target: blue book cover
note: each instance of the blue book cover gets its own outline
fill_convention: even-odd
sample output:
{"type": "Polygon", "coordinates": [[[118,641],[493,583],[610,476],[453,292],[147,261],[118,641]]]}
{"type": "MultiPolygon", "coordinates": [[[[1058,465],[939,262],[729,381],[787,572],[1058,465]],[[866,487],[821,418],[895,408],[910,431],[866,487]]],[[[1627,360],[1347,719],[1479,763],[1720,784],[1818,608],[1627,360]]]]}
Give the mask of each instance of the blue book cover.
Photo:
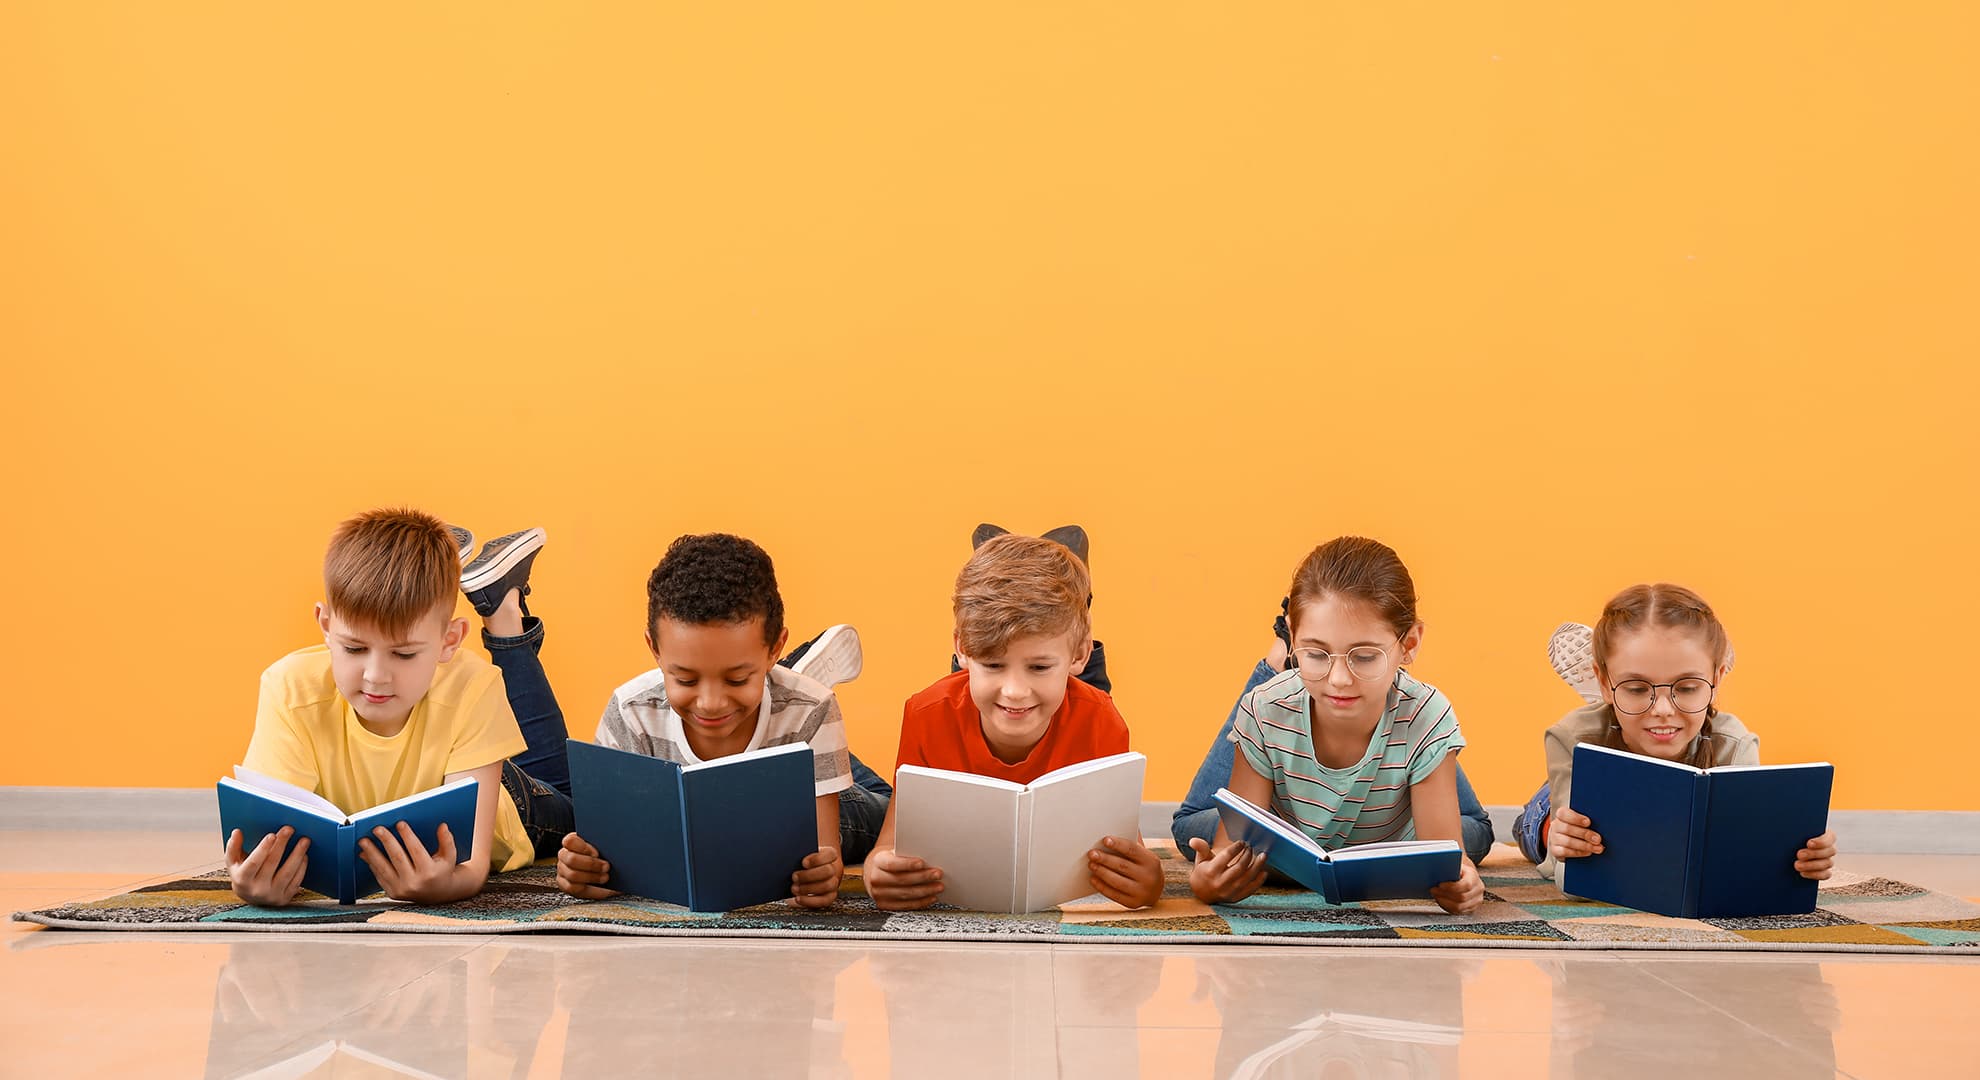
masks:
{"type": "Polygon", "coordinates": [[[1801,878],[1793,869],[1794,853],[1825,829],[1834,770],[1829,764],[1698,768],[1584,743],[1575,748],[1571,804],[1603,839],[1602,854],[1561,861],[1561,889],[1571,895],[1678,918],[1718,918],[1805,913],[1815,909],[1817,883],[1801,878]]]}
{"type": "Polygon", "coordinates": [[[351,815],[313,793],[243,768],[236,768],[236,778],[223,778],[216,784],[223,845],[236,827],[243,832],[244,849],[251,852],[262,839],[286,825],[295,829],[283,857],[305,836],[311,841],[301,886],[345,905],[379,891],[375,876],[359,855],[357,843],[379,825],[394,829],[403,820],[430,852],[438,848],[438,827],[444,822],[453,834],[459,861],[465,861],[472,856],[479,783],[470,777],[351,815]]]}
{"type": "Polygon", "coordinates": [[[1454,840],[1403,841],[1362,845],[1327,851],[1289,822],[1226,789],[1219,789],[1214,797],[1227,836],[1263,853],[1269,867],[1323,896],[1332,905],[1372,900],[1427,898],[1437,885],[1456,880],[1461,873],[1462,847],[1454,840]]]}
{"type": "Polygon", "coordinates": [[[793,872],[818,848],[812,750],[801,742],[689,766],[571,739],[568,745],[577,831],[612,865],[607,887],[701,911],[727,911],[789,897],[793,872]]]}

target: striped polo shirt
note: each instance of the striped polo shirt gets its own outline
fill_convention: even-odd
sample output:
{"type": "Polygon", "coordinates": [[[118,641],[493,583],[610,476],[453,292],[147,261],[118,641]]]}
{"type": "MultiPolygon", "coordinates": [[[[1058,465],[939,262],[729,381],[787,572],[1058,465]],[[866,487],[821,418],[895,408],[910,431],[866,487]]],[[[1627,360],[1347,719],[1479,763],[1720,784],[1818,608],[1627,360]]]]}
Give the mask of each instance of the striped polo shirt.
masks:
{"type": "Polygon", "coordinates": [[[1231,736],[1254,771],[1274,784],[1274,808],[1324,848],[1415,838],[1409,787],[1429,776],[1450,755],[1466,745],[1451,704],[1440,691],[1399,669],[1385,709],[1361,762],[1337,770],[1318,763],[1311,734],[1311,706],[1308,692],[1295,670],[1282,673],[1245,696],[1231,736]]]}
{"type": "MultiPolygon", "coordinates": [[[[746,750],[750,751],[801,742],[808,744],[814,755],[815,796],[831,795],[853,785],[848,743],[843,720],[832,689],[783,665],[770,667],[755,729],[746,750]]],[[[681,719],[666,698],[663,671],[655,668],[616,688],[602,715],[595,737],[597,744],[688,765],[702,764],[686,739],[681,719]]]]}

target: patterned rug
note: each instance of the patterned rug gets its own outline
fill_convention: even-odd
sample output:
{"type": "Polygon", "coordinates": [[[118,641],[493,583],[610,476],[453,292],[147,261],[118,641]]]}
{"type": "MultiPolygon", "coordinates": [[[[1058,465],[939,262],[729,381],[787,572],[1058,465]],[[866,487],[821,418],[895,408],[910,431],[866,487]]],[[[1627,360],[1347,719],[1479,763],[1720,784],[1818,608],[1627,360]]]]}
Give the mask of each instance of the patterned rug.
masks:
{"type": "Polygon", "coordinates": [[[279,910],[244,905],[233,896],[224,871],[144,887],[99,899],[13,914],[15,920],[77,930],[475,933],[582,932],[658,936],[713,936],[1084,943],[1243,944],[1853,952],[1930,952],[1980,949],[1980,904],[1886,878],[1840,874],[1822,886],[1818,909],[1809,915],[1709,920],[1674,919],[1565,896],[1507,845],[1500,845],[1481,867],[1487,901],[1471,916],[1450,917],[1427,900],[1331,905],[1309,891],[1269,886],[1237,905],[1203,905],[1188,892],[1186,863],[1166,841],[1150,843],[1164,859],[1169,884],[1154,908],[1130,912],[1097,895],[1044,913],[1016,916],[934,908],[905,914],[874,909],[855,875],[848,878],[837,905],[813,912],[775,903],[714,916],[632,896],[581,902],[556,891],[552,863],[495,876],[479,896],[448,905],[420,906],[380,900],[347,907],[312,898],[279,910]]]}

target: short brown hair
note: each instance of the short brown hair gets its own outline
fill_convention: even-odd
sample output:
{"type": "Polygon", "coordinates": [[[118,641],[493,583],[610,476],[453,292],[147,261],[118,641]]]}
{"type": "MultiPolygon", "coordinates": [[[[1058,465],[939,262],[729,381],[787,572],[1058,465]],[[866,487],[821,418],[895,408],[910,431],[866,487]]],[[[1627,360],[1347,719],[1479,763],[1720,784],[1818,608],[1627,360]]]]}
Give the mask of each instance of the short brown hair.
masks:
{"type": "Polygon", "coordinates": [[[982,659],[1003,655],[1013,640],[1026,636],[1069,634],[1076,653],[1091,635],[1087,603],[1091,588],[1087,569],[1064,544],[1040,538],[1005,533],[979,546],[957,577],[953,602],[959,649],[966,656],[982,659]]]}
{"type": "Polygon", "coordinates": [[[387,634],[400,635],[443,606],[450,614],[460,583],[459,551],[445,524],[433,516],[411,508],[369,510],[340,524],[333,534],[323,563],[327,606],[344,620],[368,624],[387,634]]]}
{"type": "Polygon", "coordinates": [[[1386,545],[1368,538],[1348,536],[1334,539],[1314,549],[1298,567],[1289,592],[1291,627],[1296,631],[1303,607],[1328,595],[1352,599],[1367,605],[1392,628],[1398,638],[1404,637],[1417,622],[1417,599],[1411,576],[1395,551],[1386,545]]]}

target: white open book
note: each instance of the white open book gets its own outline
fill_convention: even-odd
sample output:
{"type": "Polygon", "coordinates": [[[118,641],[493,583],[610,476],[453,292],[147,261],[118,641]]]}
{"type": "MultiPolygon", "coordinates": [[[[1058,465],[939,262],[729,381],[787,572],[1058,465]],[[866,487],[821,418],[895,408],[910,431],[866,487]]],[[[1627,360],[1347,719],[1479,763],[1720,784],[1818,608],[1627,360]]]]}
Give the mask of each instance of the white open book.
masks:
{"type": "Polygon", "coordinates": [[[902,765],[895,780],[896,825],[895,850],[942,869],[945,888],[939,901],[959,908],[1010,913],[1045,910],[1093,893],[1087,854],[1107,835],[1139,839],[1139,812],[1146,758],[1133,751],[1080,763],[1047,773],[1027,786],[973,774],[902,765]]]}

